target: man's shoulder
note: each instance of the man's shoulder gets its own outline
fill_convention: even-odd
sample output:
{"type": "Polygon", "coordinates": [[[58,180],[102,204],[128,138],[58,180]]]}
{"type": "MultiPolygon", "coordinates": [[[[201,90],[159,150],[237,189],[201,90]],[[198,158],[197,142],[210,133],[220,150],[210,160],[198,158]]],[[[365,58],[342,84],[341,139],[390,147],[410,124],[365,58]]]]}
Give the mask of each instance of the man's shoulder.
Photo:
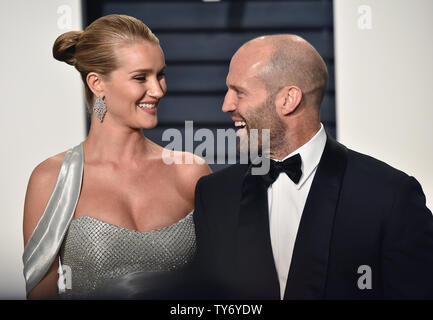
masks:
{"type": "Polygon", "coordinates": [[[233,182],[234,183],[242,181],[247,171],[249,166],[246,164],[234,164],[225,168],[202,177],[199,182],[202,184],[217,185],[221,184],[225,184],[233,182]]]}
{"type": "Polygon", "coordinates": [[[227,211],[233,204],[238,203],[241,193],[243,180],[248,169],[248,165],[240,164],[235,164],[200,178],[196,186],[196,196],[200,193],[200,198],[204,203],[208,203],[209,206],[220,211],[227,211]]]}
{"type": "Polygon", "coordinates": [[[361,177],[373,180],[376,182],[382,181],[392,183],[400,180],[401,181],[409,177],[406,173],[398,169],[387,163],[372,156],[350,149],[349,148],[347,153],[348,157],[347,169],[361,177]]]}
{"type": "Polygon", "coordinates": [[[338,166],[345,171],[345,177],[350,176],[351,180],[356,179],[356,183],[371,182],[377,183],[383,181],[387,183],[399,180],[403,180],[410,177],[407,174],[387,163],[374,157],[349,148],[332,138],[328,136],[324,152],[322,156],[321,162],[326,161],[328,169],[330,167],[338,166]]]}

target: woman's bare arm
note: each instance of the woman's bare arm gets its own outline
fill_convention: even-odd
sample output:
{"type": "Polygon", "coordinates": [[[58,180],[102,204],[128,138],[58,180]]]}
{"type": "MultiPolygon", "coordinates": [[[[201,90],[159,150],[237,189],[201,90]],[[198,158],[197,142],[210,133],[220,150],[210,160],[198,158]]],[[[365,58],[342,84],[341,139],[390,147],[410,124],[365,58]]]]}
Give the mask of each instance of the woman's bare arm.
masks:
{"type": "MultiPolygon", "coordinates": [[[[29,180],[25,199],[23,225],[24,246],[26,245],[38,222],[44,210],[56,181],[64,153],[46,160],[37,166],[33,171],[29,180]]],[[[57,295],[57,285],[58,277],[57,273],[58,267],[58,256],[45,276],[28,295],[28,299],[55,299],[57,295]]]]}

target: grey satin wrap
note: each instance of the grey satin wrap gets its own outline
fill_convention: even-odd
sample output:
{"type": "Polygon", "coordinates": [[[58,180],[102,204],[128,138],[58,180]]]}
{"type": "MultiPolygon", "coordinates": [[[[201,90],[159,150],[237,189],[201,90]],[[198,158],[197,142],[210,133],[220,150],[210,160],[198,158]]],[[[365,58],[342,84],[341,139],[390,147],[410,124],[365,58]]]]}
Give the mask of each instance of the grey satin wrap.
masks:
{"type": "Polygon", "coordinates": [[[25,248],[23,253],[24,273],[27,295],[41,281],[48,271],[57,255],[65,235],[73,216],[80,193],[83,173],[83,148],[81,143],[66,152],[54,187],[45,209],[25,248]]]}

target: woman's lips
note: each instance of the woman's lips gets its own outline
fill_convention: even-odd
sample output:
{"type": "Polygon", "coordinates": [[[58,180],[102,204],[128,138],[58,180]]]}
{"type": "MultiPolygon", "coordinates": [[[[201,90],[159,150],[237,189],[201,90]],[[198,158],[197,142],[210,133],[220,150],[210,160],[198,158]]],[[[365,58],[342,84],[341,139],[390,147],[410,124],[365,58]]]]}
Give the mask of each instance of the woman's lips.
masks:
{"type": "Polygon", "coordinates": [[[137,107],[141,110],[147,113],[155,115],[157,108],[157,104],[155,103],[144,103],[142,104],[138,104],[137,107]]]}

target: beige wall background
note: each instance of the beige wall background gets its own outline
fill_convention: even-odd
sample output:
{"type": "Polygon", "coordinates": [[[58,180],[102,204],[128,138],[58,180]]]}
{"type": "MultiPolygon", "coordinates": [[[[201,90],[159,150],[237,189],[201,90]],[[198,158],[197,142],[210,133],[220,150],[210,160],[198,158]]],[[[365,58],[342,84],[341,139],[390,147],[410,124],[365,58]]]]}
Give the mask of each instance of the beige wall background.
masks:
{"type": "Polygon", "coordinates": [[[0,2],[0,33],[1,37],[0,64],[0,128],[1,146],[0,169],[0,192],[1,196],[0,207],[1,220],[0,229],[0,299],[25,299],[25,284],[22,271],[23,267],[21,258],[23,250],[22,225],[24,198],[29,177],[34,167],[43,160],[76,145],[85,138],[85,121],[84,100],[79,73],[73,68],[52,58],[52,46],[57,36],[64,32],[75,29],[81,29],[81,4],[80,0],[44,1],[16,0],[0,2]]]}
{"type": "Polygon", "coordinates": [[[433,0],[334,0],[336,90],[337,138],[348,147],[382,160],[416,178],[422,185],[429,208],[433,209],[433,124],[433,104],[431,95],[433,86],[433,0]]]}

